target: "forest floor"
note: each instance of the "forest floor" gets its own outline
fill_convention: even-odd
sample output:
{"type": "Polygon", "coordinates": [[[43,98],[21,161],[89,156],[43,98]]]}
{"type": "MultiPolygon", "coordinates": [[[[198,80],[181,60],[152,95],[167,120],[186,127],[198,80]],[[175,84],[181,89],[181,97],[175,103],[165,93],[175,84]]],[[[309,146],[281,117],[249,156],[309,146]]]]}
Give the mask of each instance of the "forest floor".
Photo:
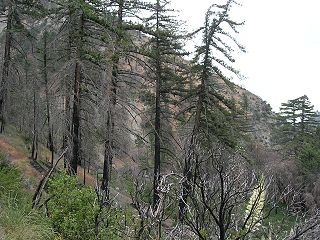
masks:
{"type": "MultiPolygon", "coordinates": [[[[0,135],[0,149],[6,156],[7,154],[8,159],[16,168],[22,172],[24,176],[38,182],[42,179],[43,175],[48,171],[50,166],[50,162],[48,161],[49,157],[47,157],[47,151],[42,150],[39,154],[39,160],[35,161],[29,158],[27,154],[28,150],[27,144],[22,144],[21,140],[14,133],[9,135],[0,135]]],[[[93,187],[95,186],[95,178],[91,174],[85,173],[85,181],[86,185],[93,187]]],[[[78,175],[79,179],[83,184],[84,178],[84,172],[83,168],[79,166],[78,169],[78,175]]]]}
{"type": "Polygon", "coordinates": [[[27,156],[14,146],[9,143],[8,138],[7,140],[4,136],[0,136],[0,150],[6,155],[7,155],[9,161],[19,170],[27,177],[36,181],[40,181],[43,175],[43,171],[41,171],[32,165],[30,160],[27,156]]]}
{"type": "MultiPolygon", "coordinates": [[[[30,151],[29,149],[30,147],[20,135],[15,131],[15,130],[11,129],[7,131],[11,134],[0,134],[0,151],[7,156],[8,161],[18,169],[29,182],[28,187],[30,191],[34,191],[40,181],[44,175],[49,169],[51,165],[50,160],[50,153],[47,148],[41,146],[39,150],[38,161],[31,160],[28,155],[30,151]]],[[[85,179],[85,185],[93,188],[96,187],[97,182],[96,177],[89,173],[85,172],[81,166],[78,166],[78,175],[79,183],[83,184],[85,179]]],[[[130,204],[131,200],[129,196],[115,189],[111,189],[112,195],[123,204],[130,204]]],[[[62,163],[58,168],[63,168],[62,163]]]]}

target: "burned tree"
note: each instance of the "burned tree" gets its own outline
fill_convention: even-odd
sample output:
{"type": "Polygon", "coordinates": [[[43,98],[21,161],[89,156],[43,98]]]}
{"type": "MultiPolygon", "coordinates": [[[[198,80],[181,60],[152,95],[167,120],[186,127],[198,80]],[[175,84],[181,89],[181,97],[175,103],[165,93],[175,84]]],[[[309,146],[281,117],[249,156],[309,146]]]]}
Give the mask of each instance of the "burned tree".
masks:
{"type": "Polygon", "coordinates": [[[267,184],[263,176],[258,177],[249,167],[245,159],[222,146],[217,145],[213,146],[211,150],[203,155],[199,155],[197,170],[197,174],[194,176],[193,187],[188,204],[188,213],[185,217],[185,222],[192,232],[200,239],[245,239],[251,234],[259,230],[263,219],[268,215],[268,211],[265,211],[267,200],[267,184]]]}
{"type": "Polygon", "coordinates": [[[243,47],[237,43],[236,39],[231,34],[237,32],[236,28],[243,24],[230,19],[230,13],[232,6],[237,3],[233,0],[228,0],[225,4],[221,5],[213,4],[208,10],[206,14],[204,25],[200,30],[202,31],[202,45],[197,48],[194,63],[195,81],[200,84],[195,85],[196,89],[188,97],[192,105],[188,107],[188,113],[192,116],[193,122],[191,134],[187,141],[185,149],[184,165],[183,170],[184,179],[182,191],[182,198],[180,199],[179,216],[180,221],[183,222],[187,200],[190,192],[192,191],[193,179],[197,177],[198,153],[200,149],[206,148],[212,137],[219,140],[229,146],[236,147],[236,137],[237,133],[235,126],[235,122],[232,116],[232,112],[235,106],[232,102],[223,96],[217,87],[219,80],[223,82],[228,86],[232,85],[227,77],[223,74],[223,70],[227,70],[234,74],[239,75],[238,71],[232,67],[232,63],[235,61],[232,56],[233,49],[233,45],[243,51],[243,47]],[[225,42],[225,38],[229,39],[228,43],[225,42]],[[221,58],[216,56],[222,56],[221,58]]]}

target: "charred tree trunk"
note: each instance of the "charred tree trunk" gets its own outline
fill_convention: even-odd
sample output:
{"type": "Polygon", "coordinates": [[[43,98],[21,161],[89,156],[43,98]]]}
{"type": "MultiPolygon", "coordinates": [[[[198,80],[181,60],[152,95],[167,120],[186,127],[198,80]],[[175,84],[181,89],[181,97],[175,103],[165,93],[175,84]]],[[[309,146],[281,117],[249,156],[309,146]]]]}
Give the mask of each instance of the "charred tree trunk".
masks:
{"type": "MultiPolygon", "coordinates": [[[[71,75],[67,75],[64,81],[65,92],[64,107],[64,130],[62,142],[62,149],[68,149],[64,157],[64,168],[69,170],[70,172],[71,166],[70,166],[72,154],[72,146],[71,142],[72,136],[72,126],[71,121],[72,123],[71,104],[72,106],[71,99],[71,95],[74,90],[72,87],[74,81],[73,77],[72,79],[73,74],[69,74],[71,75]]],[[[74,29],[70,28],[69,32],[68,43],[68,61],[70,62],[76,57],[75,54],[76,50],[74,50],[75,48],[75,44],[74,29]]],[[[69,9],[69,13],[70,25],[72,22],[73,16],[72,11],[73,10],[69,9]]]]}
{"type": "Polygon", "coordinates": [[[45,92],[47,116],[48,130],[48,138],[49,148],[51,152],[51,165],[53,165],[54,156],[54,152],[53,133],[53,127],[51,121],[50,103],[49,96],[48,78],[47,69],[47,44],[48,38],[47,40],[48,35],[49,34],[45,31],[43,39],[43,45],[44,43],[43,50],[43,76],[45,84],[45,92]]]}
{"type": "Polygon", "coordinates": [[[83,185],[87,184],[86,183],[86,162],[84,159],[83,164],[83,185]]]}
{"type": "MultiPolygon", "coordinates": [[[[70,159],[71,155],[70,150],[71,152],[70,139],[72,135],[71,130],[71,126],[70,122],[71,117],[70,106],[71,106],[70,102],[70,94],[72,91],[71,85],[69,80],[72,78],[67,78],[64,83],[65,87],[65,91],[64,108],[64,129],[62,143],[62,149],[64,149],[68,148],[64,156],[64,169],[69,168],[70,163],[71,161],[70,159]]],[[[70,62],[71,60],[71,56],[69,60],[70,62]]]]}
{"type": "MultiPolygon", "coordinates": [[[[74,75],[75,71],[70,71],[64,79],[64,110],[63,108],[64,116],[64,127],[62,139],[62,149],[67,149],[67,150],[64,156],[64,168],[72,175],[71,165],[72,157],[72,134],[73,136],[72,129],[72,117],[73,117],[71,108],[72,104],[72,95],[74,95],[74,89],[71,87],[74,86],[74,75]]],[[[67,59],[70,63],[76,58],[76,54],[77,50],[76,51],[75,36],[75,29],[70,26],[69,28],[67,52],[68,52],[67,59]]],[[[75,22],[73,19],[73,12],[71,8],[68,8],[69,25],[71,25],[75,22]]]]}
{"type": "Polygon", "coordinates": [[[81,77],[81,67],[79,62],[77,60],[75,68],[74,89],[74,97],[73,108],[72,127],[72,131],[73,147],[71,164],[70,165],[71,169],[71,173],[75,175],[77,174],[77,167],[79,163],[80,155],[80,99],[81,77]]]}
{"type": "Polygon", "coordinates": [[[107,200],[109,200],[110,190],[111,172],[113,156],[112,147],[111,132],[112,124],[111,115],[112,114],[108,113],[107,120],[107,128],[110,127],[107,130],[107,138],[105,142],[104,161],[103,175],[102,186],[101,185],[103,192],[104,190],[106,195],[105,195],[107,200]]]}
{"type": "Polygon", "coordinates": [[[205,100],[206,91],[207,91],[206,83],[209,76],[209,67],[208,69],[209,63],[209,43],[207,43],[207,47],[204,59],[204,67],[200,77],[201,83],[199,87],[198,98],[196,108],[195,120],[190,141],[187,152],[187,154],[184,160],[184,167],[183,172],[184,180],[182,184],[182,195],[179,201],[179,221],[183,222],[185,217],[188,198],[192,190],[193,186],[192,182],[197,176],[198,158],[196,149],[198,144],[198,136],[200,131],[201,123],[201,115],[203,111],[203,104],[205,100]]]}
{"type": "Polygon", "coordinates": [[[101,187],[105,194],[107,200],[109,200],[112,165],[114,154],[114,126],[115,128],[114,117],[116,104],[117,98],[116,100],[117,88],[116,83],[118,75],[118,60],[115,60],[112,67],[112,74],[111,81],[108,82],[106,87],[107,105],[106,127],[104,147],[104,158],[103,177],[101,187]]]}
{"type": "Polygon", "coordinates": [[[38,152],[38,140],[37,123],[37,117],[36,100],[36,91],[34,88],[33,99],[33,134],[32,145],[31,156],[32,160],[36,161],[37,160],[38,152]]]}
{"type": "Polygon", "coordinates": [[[81,92],[83,76],[82,75],[82,68],[81,64],[82,48],[84,32],[84,13],[80,8],[79,15],[75,15],[75,20],[79,24],[76,24],[76,30],[70,34],[71,56],[75,61],[74,81],[73,98],[73,103],[71,127],[72,131],[72,155],[70,163],[70,173],[77,176],[77,168],[78,164],[81,164],[81,103],[81,92]]]}
{"type": "Polygon", "coordinates": [[[105,190],[107,200],[109,200],[110,194],[110,187],[111,177],[112,165],[114,154],[114,146],[115,130],[114,132],[115,124],[115,110],[117,102],[117,83],[118,77],[119,53],[118,49],[123,37],[122,35],[123,13],[124,0],[119,0],[118,5],[119,3],[118,12],[118,20],[117,27],[119,31],[117,38],[116,36],[116,41],[115,46],[116,50],[114,54],[115,55],[112,67],[112,72],[111,87],[109,83],[108,85],[107,94],[109,98],[108,101],[107,121],[106,126],[106,133],[104,159],[104,164],[102,186],[102,190],[105,190]]]}
{"type": "MultiPolygon", "coordinates": [[[[156,93],[155,100],[155,111],[154,128],[155,132],[154,139],[154,169],[153,192],[153,208],[156,209],[159,201],[159,192],[158,188],[160,179],[161,154],[161,119],[160,121],[161,113],[161,87],[162,83],[161,64],[160,40],[158,35],[156,38],[156,84],[155,95],[156,93]]],[[[159,0],[157,2],[157,36],[159,33],[159,17],[160,5],[159,0]]]]}
{"type": "Polygon", "coordinates": [[[160,117],[161,113],[160,94],[161,84],[161,80],[162,79],[158,78],[156,84],[156,104],[155,115],[154,126],[155,130],[154,143],[154,176],[153,187],[154,191],[153,198],[153,205],[155,209],[157,205],[159,200],[159,198],[158,186],[160,179],[160,175],[161,155],[161,137],[160,139],[161,124],[160,117]]]}
{"type": "Polygon", "coordinates": [[[12,43],[12,30],[13,12],[13,8],[12,4],[13,4],[10,0],[9,2],[8,14],[7,21],[5,39],[5,49],[3,61],[2,77],[1,81],[0,90],[0,118],[1,124],[0,129],[0,133],[3,133],[6,122],[5,112],[5,108],[7,93],[7,82],[9,77],[10,59],[12,43]]]}

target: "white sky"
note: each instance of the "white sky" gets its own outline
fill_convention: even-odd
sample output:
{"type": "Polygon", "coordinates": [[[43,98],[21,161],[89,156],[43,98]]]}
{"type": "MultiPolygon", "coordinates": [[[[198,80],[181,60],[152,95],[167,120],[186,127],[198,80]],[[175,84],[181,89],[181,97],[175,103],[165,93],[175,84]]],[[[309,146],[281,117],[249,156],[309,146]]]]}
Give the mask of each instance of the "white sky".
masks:
{"type": "MultiPolygon", "coordinates": [[[[238,0],[243,6],[234,8],[235,16],[240,20],[245,20],[246,24],[240,29],[240,33],[238,37],[239,41],[246,47],[247,53],[237,56],[236,67],[248,78],[238,83],[250,91],[258,95],[272,105],[274,111],[278,111],[281,103],[301,96],[306,94],[314,105],[316,109],[320,110],[320,16],[320,0],[238,0]]],[[[174,8],[181,11],[180,14],[181,18],[186,21],[191,30],[201,26],[204,20],[204,14],[206,9],[217,0],[199,0],[195,1],[187,0],[172,0],[172,4],[174,8]]]]}

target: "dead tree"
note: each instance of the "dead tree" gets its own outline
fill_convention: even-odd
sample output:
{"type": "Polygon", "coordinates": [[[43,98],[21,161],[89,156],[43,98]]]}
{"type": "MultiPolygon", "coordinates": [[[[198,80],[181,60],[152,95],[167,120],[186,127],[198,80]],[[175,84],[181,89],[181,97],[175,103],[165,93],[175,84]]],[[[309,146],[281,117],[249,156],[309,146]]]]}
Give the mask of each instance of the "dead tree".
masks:
{"type": "Polygon", "coordinates": [[[146,173],[141,172],[134,182],[135,189],[131,194],[132,204],[138,213],[139,221],[140,221],[139,228],[134,235],[138,239],[155,239],[159,240],[162,238],[164,221],[168,219],[170,215],[168,210],[176,201],[173,196],[172,191],[174,187],[174,183],[179,177],[172,173],[168,174],[162,175],[160,179],[157,191],[159,192],[159,200],[156,208],[154,208],[152,204],[148,202],[143,199],[143,195],[148,194],[147,189],[147,181],[146,173]]]}
{"type": "Polygon", "coordinates": [[[320,230],[320,213],[319,208],[316,212],[311,214],[312,215],[307,216],[303,222],[296,224],[289,234],[290,235],[285,238],[287,240],[300,240],[317,239],[319,238],[320,230]]]}
{"type": "Polygon", "coordinates": [[[13,37],[12,35],[13,21],[14,14],[13,9],[13,1],[8,1],[8,10],[6,27],[5,40],[5,51],[3,60],[2,77],[0,87],[0,122],[1,120],[0,132],[1,134],[4,130],[5,122],[5,108],[7,92],[7,87],[9,75],[10,62],[11,58],[11,53],[13,37]]]}
{"type": "Polygon", "coordinates": [[[185,223],[192,232],[200,239],[218,239],[222,240],[229,239],[245,239],[250,234],[258,230],[261,223],[265,216],[264,214],[265,202],[267,201],[265,181],[257,177],[248,167],[245,160],[229,151],[225,148],[220,146],[213,149],[200,157],[196,168],[197,174],[194,176],[192,192],[190,194],[190,200],[187,211],[188,213],[185,217],[185,223]],[[245,211],[242,209],[246,206],[245,211]]]}
{"type": "MultiPolygon", "coordinates": [[[[221,117],[228,115],[226,109],[232,110],[233,106],[220,94],[217,88],[216,79],[219,78],[225,82],[228,87],[229,81],[222,71],[227,70],[239,77],[239,72],[231,66],[234,60],[232,56],[233,48],[235,47],[244,52],[244,48],[238,43],[234,37],[234,33],[237,33],[237,26],[244,24],[233,21],[230,17],[230,11],[233,5],[237,4],[235,0],[227,0],[225,4],[212,4],[205,14],[205,22],[203,27],[198,31],[202,31],[202,41],[201,46],[197,47],[194,60],[195,64],[195,73],[197,84],[192,98],[193,106],[189,107],[194,118],[193,126],[191,134],[186,144],[186,153],[184,159],[183,173],[184,177],[182,196],[179,203],[179,219],[182,224],[185,216],[189,193],[192,191],[192,183],[195,172],[195,166],[197,166],[198,156],[197,149],[206,134],[214,135],[222,141],[229,145],[233,145],[231,138],[226,138],[224,134],[219,134],[219,126],[222,121],[227,122],[226,119],[216,122],[218,112],[221,117]],[[211,112],[214,117],[208,117],[211,112]],[[229,37],[230,41],[226,41],[229,37]]],[[[225,128],[232,129],[231,123],[229,126],[225,126],[225,128]]],[[[231,131],[228,135],[232,136],[231,131]]]]}
{"type": "Polygon", "coordinates": [[[51,152],[51,165],[53,165],[54,155],[53,131],[53,129],[51,115],[50,102],[49,91],[48,72],[48,33],[46,30],[43,35],[43,47],[42,60],[43,68],[42,70],[43,78],[45,85],[45,93],[46,111],[47,115],[48,135],[48,142],[49,148],[51,152]]]}
{"type": "Polygon", "coordinates": [[[34,194],[32,202],[32,208],[36,208],[40,201],[42,194],[47,183],[52,174],[56,168],[59,162],[63,157],[67,150],[66,148],[64,151],[56,161],[55,164],[52,165],[50,170],[45,174],[39,183],[39,184],[34,194]]]}

